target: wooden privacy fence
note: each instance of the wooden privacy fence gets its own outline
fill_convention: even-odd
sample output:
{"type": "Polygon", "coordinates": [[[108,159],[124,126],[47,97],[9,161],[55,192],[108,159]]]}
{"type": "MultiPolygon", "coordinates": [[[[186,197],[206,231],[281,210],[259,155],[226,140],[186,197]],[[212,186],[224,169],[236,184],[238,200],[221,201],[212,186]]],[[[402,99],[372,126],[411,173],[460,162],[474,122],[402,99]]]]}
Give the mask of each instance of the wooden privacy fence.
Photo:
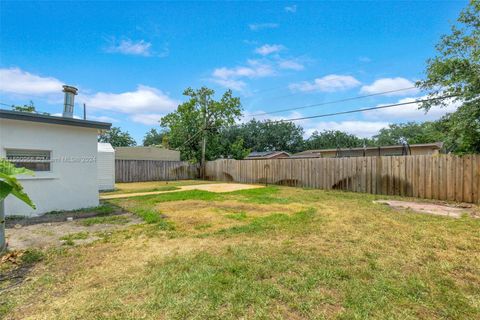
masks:
{"type": "Polygon", "coordinates": [[[208,180],[231,181],[247,183],[265,183],[326,189],[335,189],[377,194],[408,196],[431,199],[459,201],[476,203],[480,202],[480,155],[472,155],[460,157],[451,155],[421,155],[417,156],[393,156],[371,157],[330,158],[286,159],[260,160],[236,160],[224,159],[208,162],[206,166],[206,175],[208,180]]]}
{"type": "Polygon", "coordinates": [[[183,161],[163,161],[141,160],[115,160],[115,182],[132,182],[149,181],[170,180],[191,179],[198,178],[198,165],[183,161]]]}

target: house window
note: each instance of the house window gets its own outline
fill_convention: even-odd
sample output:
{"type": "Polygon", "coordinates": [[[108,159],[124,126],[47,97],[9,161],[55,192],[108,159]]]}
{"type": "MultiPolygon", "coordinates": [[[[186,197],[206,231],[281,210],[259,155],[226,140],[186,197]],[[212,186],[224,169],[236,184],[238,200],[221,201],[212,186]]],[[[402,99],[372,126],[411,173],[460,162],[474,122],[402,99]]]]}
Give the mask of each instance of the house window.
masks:
{"type": "Polygon", "coordinates": [[[10,149],[6,151],[6,155],[7,159],[11,162],[17,167],[23,167],[30,170],[35,171],[51,171],[51,152],[42,150],[26,150],[14,149],[10,149]]]}

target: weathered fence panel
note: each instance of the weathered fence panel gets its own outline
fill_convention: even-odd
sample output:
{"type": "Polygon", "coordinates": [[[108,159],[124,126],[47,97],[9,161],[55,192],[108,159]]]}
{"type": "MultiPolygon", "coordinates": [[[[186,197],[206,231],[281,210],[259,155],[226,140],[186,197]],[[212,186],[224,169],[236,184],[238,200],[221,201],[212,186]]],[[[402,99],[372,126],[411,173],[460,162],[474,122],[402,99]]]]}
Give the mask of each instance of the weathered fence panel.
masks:
{"type": "Polygon", "coordinates": [[[249,183],[265,183],[324,189],[335,189],[376,194],[411,196],[422,198],[480,203],[480,155],[457,156],[451,155],[417,155],[415,156],[394,156],[342,158],[275,159],[271,160],[238,160],[224,159],[207,162],[206,167],[206,173],[207,179],[221,181],[231,181],[249,183]]]}
{"type": "Polygon", "coordinates": [[[143,160],[115,160],[115,182],[130,182],[153,181],[192,179],[198,178],[198,165],[183,161],[165,161],[143,160]]]}

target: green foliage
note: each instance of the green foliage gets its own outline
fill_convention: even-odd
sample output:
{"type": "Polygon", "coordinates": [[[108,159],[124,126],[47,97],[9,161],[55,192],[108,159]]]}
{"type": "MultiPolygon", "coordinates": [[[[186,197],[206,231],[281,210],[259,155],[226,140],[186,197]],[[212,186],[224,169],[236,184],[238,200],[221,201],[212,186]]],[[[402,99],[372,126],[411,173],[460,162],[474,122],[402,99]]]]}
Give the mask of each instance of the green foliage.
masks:
{"type": "Polygon", "coordinates": [[[286,231],[293,232],[298,232],[298,226],[301,225],[305,228],[308,223],[314,218],[316,212],[315,208],[309,208],[309,209],[298,212],[292,215],[277,213],[264,217],[255,218],[253,221],[246,225],[236,226],[221,230],[216,234],[229,235],[233,235],[241,233],[248,234],[261,234],[267,232],[274,232],[285,233],[286,231]]]}
{"type": "Polygon", "coordinates": [[[472,0],[468,6],[461,13],[458,19],[458,25],[451,28],[451,33],[442,37],[440,42],[436,47],[438,55],[427,61],[426,78],[416,84],[421,88],[431,92],[429,96],[433,98],[439,96],[456,95],[458,96],[447,101],[440,100],[423,103],[422,108],[428,110],[435,105],[444,106],[448,103],[456,102],[462,104],[456,111],[443,117],[440,122],[446,130],[448,148],[458,153],[471,153],[480,152],[480,50],[480,1],[472,0]]]}
{"type": "Polygon", "coordinates": [[[100,216],[98,217],[94,217],[80,220],[79,223],[84,226],[91,226],[97,224],[125,224],[129,222],[128,218],[124,216],[100,216]]]}
{"type": "Polygon", "coordinates": [[[234,159],[240,160],[243,159],[248,156],[248,155],[251,151],[252,150],[244,147],[244,142],[243,138],[237,138],[231,145],[229,155],[234,159]]]}
{"type": "Polygon", "coordinates": [[[99,142],[109,143],[114,147],[123,147],[136,146],[136,141],[131,136],[128,132],[124,132],[118,127],[112,127],[111,129],[101,134],[98,139],[99,142]]]}
{"type": "Polygon", "coordinates": [[[452,151],[459,154],[480,153],[480,100],[475,102],[469,102],[465,103],[455,112],[443,118],[436,123],[439,129],[446,133],[445,140],[444,140],[448,151],[452,151]]]}
{"type": "Polygon", "coordinates": [[[35,206],[27,194],[23,191],[23,187],[21,185],[15,177],[17,175],[24,174],[33,175],[33,172],[24,168],[16,168],[13,164],[8,161],[4,159],[0,159],[0,201],[2,201],[10,194],[16,197],[31,207],[35,209],[35,206]]]}
{"type": "Polygon", "coordinates": [[[435,122],[425,122],[421,123],[410,122],[402,124],[390,124],[388,128],[381,129],[379,133],[373,137],[376,145],[381,146],[400,144],[404,141],[410,144],[430,143],[444,141],[445,137],[445,133],[441,129],[439,123],[435,122]]]}
{"type": "Polygon", "coordinates": [[[322,132],[314,131],[310,138],[305,142],[306,149],[324,149],[345,148],[362,147],[366,141],[366,139],[362,139],[352,134],[348,134],[348,133],[337,130],[325,130],[322,132]]]}
{"type": "Polygon", "coordinates": [[[160,146],[167,147],[166,142],[167,142],[166,137],[166,133],[161,131],[154,128],[151,129],[151,130],[147,132],[143,140],[143,146],[160,146]]]}
{"type": "MultiPolygon", "coordinates": [[[[38,113],[34,104],[33,101],[30,101],[28,105],[26,104],[22,105],[24,106],[18,105],[12,105],[11,107],[13,111],[23,112],[32,113],[38,113]]],[[[41,114],[46,115],[50,115],[50,114],[46,112],[42,112],[41,114]]]]}
{"type": "Polygon", "coordinates": [[[71,244],[73,240],[83,240],[88,238],[89,237],[89,233],[85,231],[83,232],[81,232],[69,234],[61,237],[60,240],[63,240],[67,242],[67,244],[71,244]]]}
{"type": "Polygon", "coordinates": [[[23,254],[21,257],[22,262],[27,264],[31,264],[43,260],[44,256],[45,256],[43,252],[37,249],[27,249],[23,254]]]}
{"type": "Polygon", "coordinates": [[[227,147],[242,138],[244,148],[254,151],[284,151],[292,153],[298,152],[304,149],[303,132],[303,128],[291,122],[282,122],[260,121],[254,120],[226,129],[222,133],[223,154],[225,158],[233,153],[227,147]]]}
{"type": "Polygon", "coordinates": [[[22,106],[18,105],[12,105],[12,109],[13,111],[24,112],[33,113],[37,113],[35,106],[33,102],[34,101],[30,101],[30,102],[27,106],[26,104],[22,106]]]}
{"type": "Polygon", "coordinates": [[[218,147],[219,133],[223,128],[233,125],[236,120],[240,118],[242,109],[240,99],[232,96],[232,91],[228,90],[224,93],[220,100],[214,100],[215,91],[204,87],[197,90],[188,88],[182,93],[190,99],[178,106],[176,111],[169,114],[161,119],[161,127],[168,129],[168,144],[173,148],[179,149],[183,160],[201,162],[201,142],[205,136],[207,141],[206,158],[208,160],[216,159],[219,155],[220,151],[218,147]]]}

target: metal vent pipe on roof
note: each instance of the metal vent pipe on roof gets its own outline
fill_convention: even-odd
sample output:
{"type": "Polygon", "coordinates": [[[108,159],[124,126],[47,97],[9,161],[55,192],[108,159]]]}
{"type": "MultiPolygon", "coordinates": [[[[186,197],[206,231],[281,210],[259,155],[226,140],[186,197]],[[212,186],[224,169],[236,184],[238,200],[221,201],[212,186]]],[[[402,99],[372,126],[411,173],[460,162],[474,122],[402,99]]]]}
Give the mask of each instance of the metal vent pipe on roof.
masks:
{"type": "Polygon", "coordinates": [[[74,98],[76,94],[77,96],[78,89],[72,86],[64,85],[63,86],[63,92],[65,93],[64,98],[64,104],[63,117],[69,118],[73,118],[74,106],[74,98]]]}

